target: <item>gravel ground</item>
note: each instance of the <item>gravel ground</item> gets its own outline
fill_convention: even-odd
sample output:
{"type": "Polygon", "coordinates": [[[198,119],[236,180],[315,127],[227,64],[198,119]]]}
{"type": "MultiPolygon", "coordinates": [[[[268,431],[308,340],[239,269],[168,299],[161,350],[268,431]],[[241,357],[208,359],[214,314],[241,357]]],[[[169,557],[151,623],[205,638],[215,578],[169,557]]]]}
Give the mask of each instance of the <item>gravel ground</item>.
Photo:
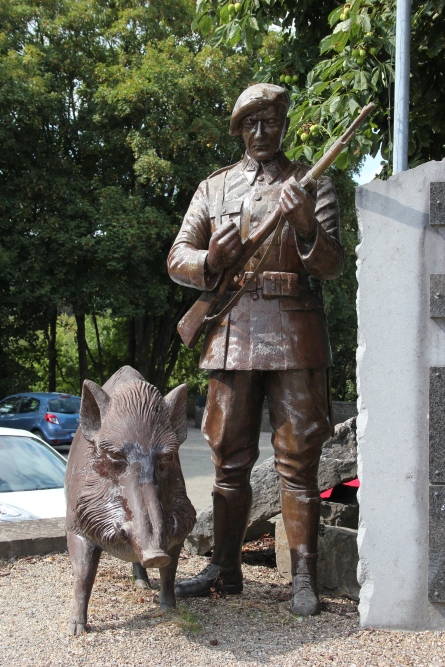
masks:
{"type": "MultiPolygon", "coordinates": [[[[291,589],[274,568],[266,565],[269,560],[247,552],[244,565],[245,591],[242,595],[180,602],[176,612],[161,613],[158,604],[156,590],[141,591],[134,588],[128,565],[105,554],[101,560],[89,607],[89,632],[78,639],[66,636],[66,626],[69,615],[72,579],[68,554],[60,554],[0,562],[0,665],[37,667],[50,665],[116,667],[123,665],[159,667],[216,667],[273,665],[287,667],[324,667],[333,665],[352,667],[382,667],[386,666],[445,667],[445,633],[435,632],[409,633],[359,629],[357,607],[349,600],[323,598],[321,616],[303,619],[291,615],[287,609],[291,589]]],[[[179,578],[197,573],[208,562],[207,558],[190,556],[184,551],[179,564],[179,578]]],[[[155,586],[159,581],[156,575],[152,580],[155,586]]]]}

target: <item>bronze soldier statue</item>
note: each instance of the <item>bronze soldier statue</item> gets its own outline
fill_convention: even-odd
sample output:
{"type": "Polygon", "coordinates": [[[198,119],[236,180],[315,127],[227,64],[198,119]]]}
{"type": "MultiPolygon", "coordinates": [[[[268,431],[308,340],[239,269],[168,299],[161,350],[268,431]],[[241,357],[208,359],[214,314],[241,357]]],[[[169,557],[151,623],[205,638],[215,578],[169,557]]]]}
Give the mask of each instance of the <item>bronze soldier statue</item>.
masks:
{"type": "MultiPolygon", "coordinates": [[[[207,596],[213,590],[236,594],[242,591],[241,551],[251,506],[250,474],[257,458],[264,395],[268,399],[276,466],[281,479],[282,512],[291,554],[293,585],[291,612],[310,616],[320,612],[316,580],[317,542],[320,500],[316,476],[323,443],[332,432],[329,372],[331,353],[319,281],[338,277],[343,265],[343,251],[340,243],[338,201],[330,178],[321,177],[310,195],[297,183],[308,170],[308,165],[289,161],[280,148],[288,127],[289,96],[283,88],[272,84],[255,84],[242,93],[234,106],[229,133],[243,137],[246,151],[242,161],[214,173],[201,183],[193,199],[168,258],[169,275],[175,282],[201,290],[214,290],[224,270],[238,258],[243,240],[279,204],[287,221],[254,282],[230,312],[208,325],[199,367],[211,371],[202,431],[210,447],[216,474],[213,493],[214,549],[210,564],[196,577],[178,583],[176,590],[178,597],[207,596]]],[[[267,249],[267,241],[248,263],[241,281],[232,284],[231,295],[247,281],[267,249]]]]}

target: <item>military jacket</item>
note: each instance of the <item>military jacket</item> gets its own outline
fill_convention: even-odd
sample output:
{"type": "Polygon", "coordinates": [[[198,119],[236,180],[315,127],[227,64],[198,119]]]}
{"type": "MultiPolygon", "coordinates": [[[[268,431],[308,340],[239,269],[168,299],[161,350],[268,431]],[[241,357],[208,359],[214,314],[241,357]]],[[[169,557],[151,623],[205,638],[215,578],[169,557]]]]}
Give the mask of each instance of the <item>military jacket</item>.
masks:
{"type": "MultiPolygon", "coordinates": [[[[287,221],[252,287],[225,317],[208,326],[201,356],[200,367],[206,369],[247,370],[277,370],[330,367],[332,360],[319,280],[336,278],[343,267],[343,251],[340,243],[338,202],[332,180],[323,176],[317,181],[315,218],[318,222],[315,240],[308,245],[287,221]]],[[[241,162],[217,172],[201,183],[193,198],[168,258],[168,268],[171,278],[180,284],[203,290],[213,290],[221,277],[209,274],[206,265],[209,240],[218,227],[231,219],[237,224],[243,241],[278,204],[283,183],[293,174],[299,181],[308,169],[307,165],[290,162],[282,152],[268,163],[258,163],[246,154],[241,162]]],[[[268,239],[245,267],[246,279],[258,264],[267,249],[268,239]]],[[[233,293],[240,287],[234,284],[233,293]]]]}

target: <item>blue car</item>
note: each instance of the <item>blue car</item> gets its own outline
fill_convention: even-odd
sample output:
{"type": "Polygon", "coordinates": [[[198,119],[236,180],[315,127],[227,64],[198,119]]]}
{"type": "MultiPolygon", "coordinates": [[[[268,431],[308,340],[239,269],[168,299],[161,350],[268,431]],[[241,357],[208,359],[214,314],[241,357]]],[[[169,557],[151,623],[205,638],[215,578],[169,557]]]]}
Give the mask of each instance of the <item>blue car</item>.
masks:
{"type": "Polygon", "coordinates": [[[80,397],[67,394],[35,392],[17,394],[7,397],[0,402],[0,427],[23,429],[30,431],[38,436],[55,448],[71,444],[79,423],[80,397]]]}

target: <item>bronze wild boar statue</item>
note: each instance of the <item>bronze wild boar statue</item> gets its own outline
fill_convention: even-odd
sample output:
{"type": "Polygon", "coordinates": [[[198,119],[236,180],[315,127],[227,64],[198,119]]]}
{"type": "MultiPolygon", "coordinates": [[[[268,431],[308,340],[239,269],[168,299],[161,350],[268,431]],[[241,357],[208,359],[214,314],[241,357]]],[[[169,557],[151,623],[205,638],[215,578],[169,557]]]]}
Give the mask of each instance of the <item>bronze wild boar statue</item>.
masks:
{"type": "Polygon", "coordinates": [[[186,411],[187,385],[181,385],[164,397],[136,371],[127,365],[118,371],[101,387],[87,379],[83,385],[79,427],[72,444],[65,477],[65,491],[67,502],[67,542],[74,575],[74,594],[68,633],[77,636],[84,632],[87,620],[87,608],[101,552],[105,551],[125,561],[141,564],[142,568],[159,567],[161,584],[160,603],[162,610],[175,607],[174,582],[179,555],[185,538],[195,523],[196,513],[187,495],[178,453],[179,445],[187,438],[186,411]]]}

